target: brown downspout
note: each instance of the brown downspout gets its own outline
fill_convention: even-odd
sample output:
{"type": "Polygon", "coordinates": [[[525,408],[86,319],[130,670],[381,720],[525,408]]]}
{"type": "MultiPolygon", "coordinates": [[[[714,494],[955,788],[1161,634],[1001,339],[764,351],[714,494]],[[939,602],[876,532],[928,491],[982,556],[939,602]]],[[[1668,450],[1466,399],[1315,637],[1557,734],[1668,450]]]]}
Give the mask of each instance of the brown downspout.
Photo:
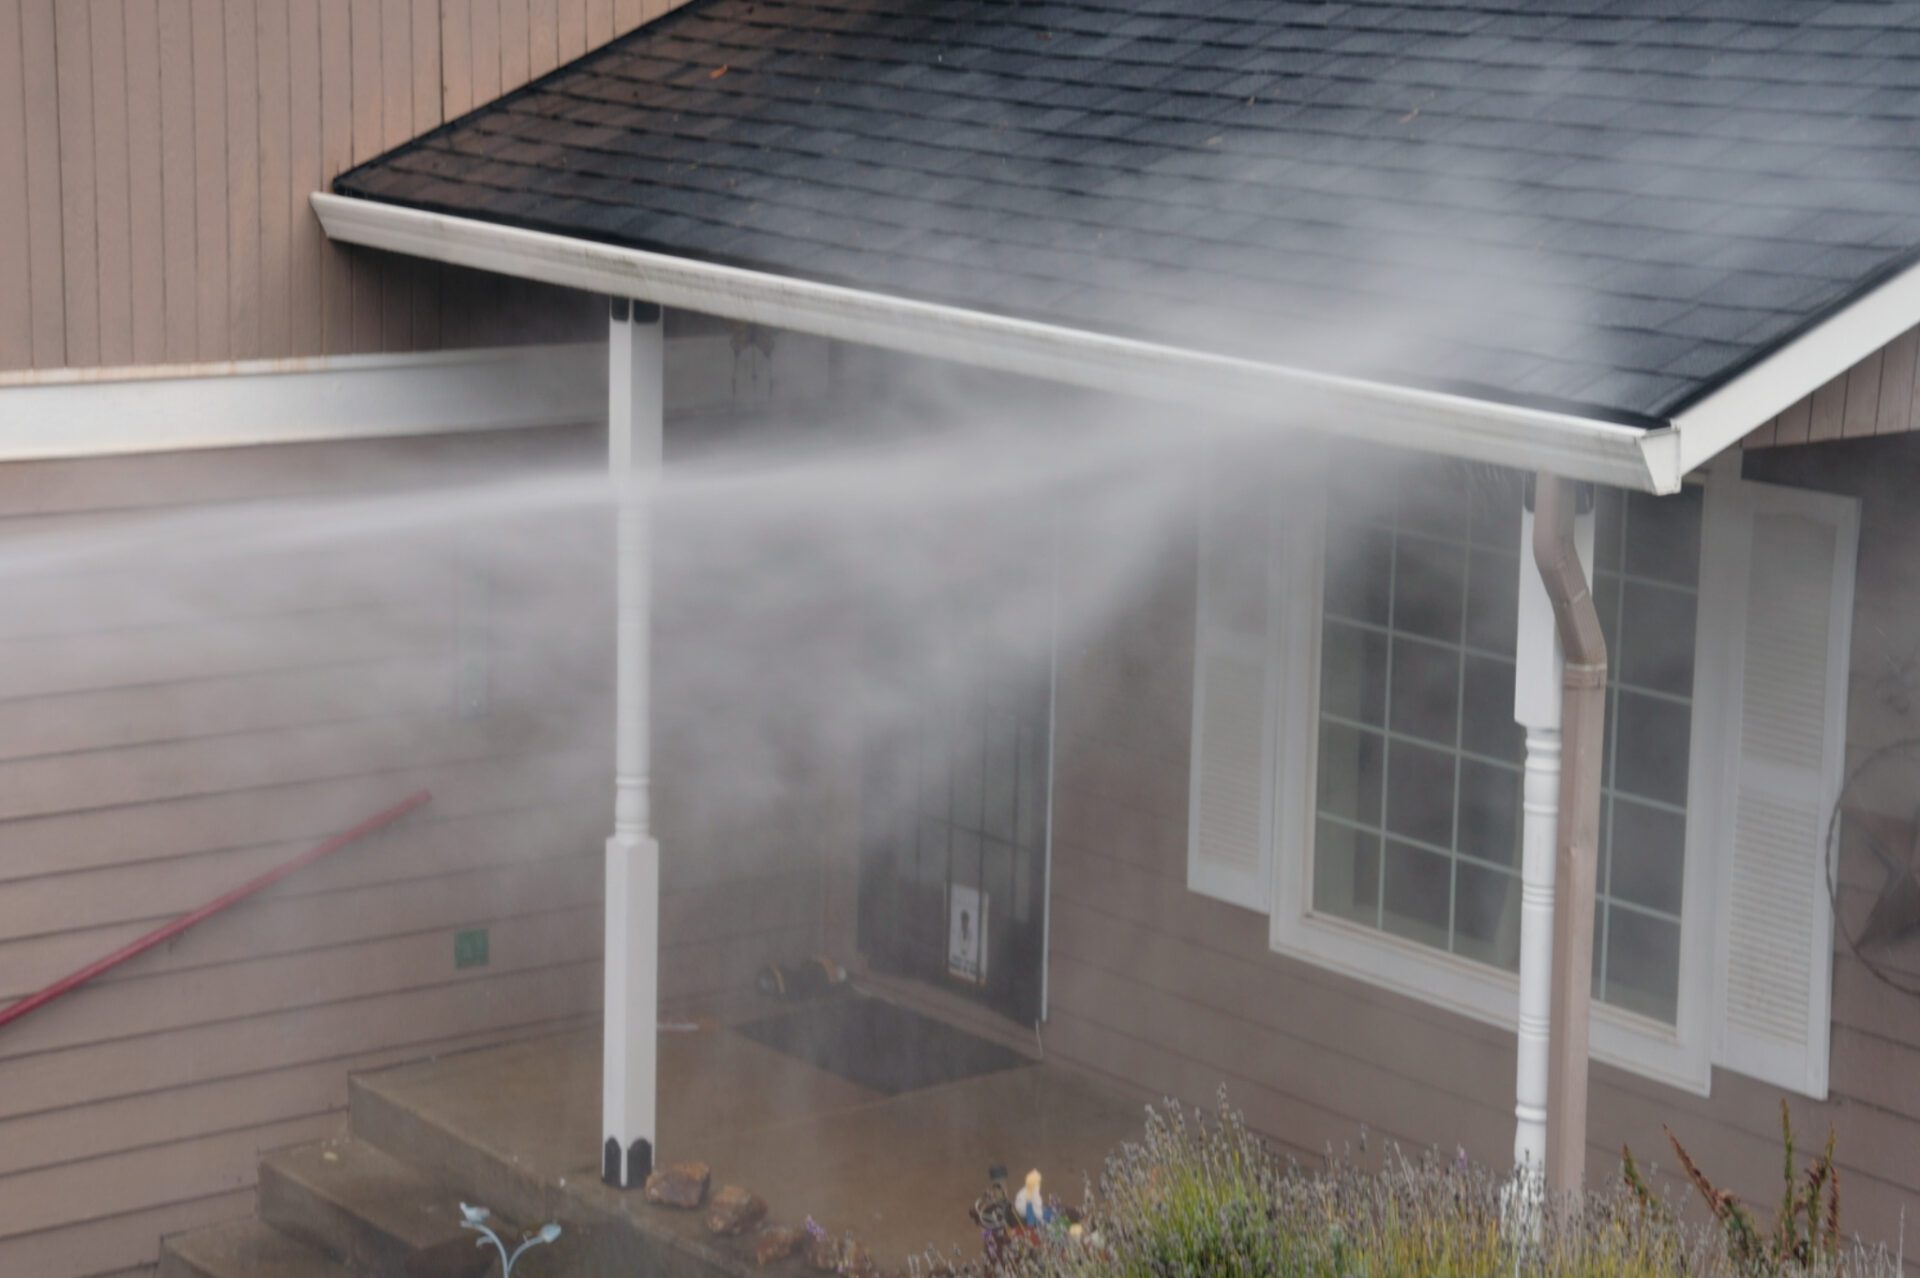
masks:
{"type": "Polygon", "coordinates": [[[1607,664],[1606,646],[1590,585],[1580,564],[1573,538],[1574,505],[1569,484],[1543,471],[1535,481],[1533,553],[1554,613],[1564,660],[1562,720],[1563,752],[1555,880],[1546,1165],[1547,1187],[1555,1200],[1581,1189],[1583,1179],[1586,1137],[1589,1015],[1607,664]]]}

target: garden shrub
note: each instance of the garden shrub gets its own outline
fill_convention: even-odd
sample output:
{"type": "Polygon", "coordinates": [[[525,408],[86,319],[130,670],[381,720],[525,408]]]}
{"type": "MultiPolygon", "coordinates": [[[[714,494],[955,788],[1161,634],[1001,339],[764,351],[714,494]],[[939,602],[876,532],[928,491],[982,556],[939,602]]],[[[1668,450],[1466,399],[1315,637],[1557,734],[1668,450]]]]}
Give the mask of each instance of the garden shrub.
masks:
{"type": "Polygon", "coordinates": [[[989,1247],[990,1259],[967,1266],[935,1262],[937,1272],[984,1271],[992,1278],[1674,1278],[1898,1278],[1898,1265],[1883,1252],[1842,1245],[1834,1212],[1830,1155],[1801,1191],[1791,1170],[1789,1199],[1804,1223],[1774,1229],[1781,1246],[1742,1249],[1730,1230],[1691,1225],[1649,1189],[1628,1157],[1628,1176],[1609,1188],[1530,1217],[1510,1178],[1458,1160],[1393,1155],[1375,1172],[1339,1160],[1323,1171],[1307,1171],[1277,1158],[1223,1099],[1215,1116],[1189,1115],[1176,1106],[1149,1111],[1144,1138],[1115,1153],[1081,1211],[1061,1211],[1054,1224],[989,1247]],[[1826,1215],[1819,1215],[1816,1187],[1827,1189],[1826,1215]],[[1070,1235],[1069,1217],[1084,1220],[1070,1235]]]}

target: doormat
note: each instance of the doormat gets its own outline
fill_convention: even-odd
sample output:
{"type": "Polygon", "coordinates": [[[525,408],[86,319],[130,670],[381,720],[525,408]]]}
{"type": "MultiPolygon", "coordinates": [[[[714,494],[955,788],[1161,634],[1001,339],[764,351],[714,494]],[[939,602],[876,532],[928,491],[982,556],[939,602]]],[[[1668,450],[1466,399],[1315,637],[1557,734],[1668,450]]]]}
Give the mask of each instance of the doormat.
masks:
{"type": "Polygon", "coordinates": [[[752,1040],[875,1091],[893,1095],[1032,1064],[1028,1058],[1005,1047],[883,999],[851,994],[812,1003],[798,1010],[743,1024],[736,1031],[752,1040]]]}

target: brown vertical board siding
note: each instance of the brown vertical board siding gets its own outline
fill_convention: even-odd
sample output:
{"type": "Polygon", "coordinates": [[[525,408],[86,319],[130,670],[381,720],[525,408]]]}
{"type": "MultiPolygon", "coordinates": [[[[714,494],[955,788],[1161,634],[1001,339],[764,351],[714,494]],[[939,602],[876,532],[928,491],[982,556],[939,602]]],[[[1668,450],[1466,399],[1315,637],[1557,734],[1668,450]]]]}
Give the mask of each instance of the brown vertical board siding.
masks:
{"type": "Polygon", "coordinates": [[[471,64],[471,82],[476,105],[499,97],[502,90],[501,7],[498,0],[472,0],[470,8],[471,64]]]}
{"type": "Polygon", "coordinates": [[[321,0],[287,0],[288,56],[289,255],[287,308],[290,353],[316,353],[327,349],[326,290],[329,251],[307,195],[319,187],[324,178],[321,59],[321,0]]]}
{"type": "Polygon", "coordinates": [[[1819,388],[1812,395],[1811,416],[1807,437],[1808,443],[1840,438],[1845,412],[1848,376],[1843,372],[1819,388]]]}
{"type": "Polygon", "coordinates": [[[529,40],[530,76],[535,79],[558,66],[558,7],[562,0],[529,0],[529,40]]]}
{"type": "Polygon", "coordinates": [[[231,340],[227,348],[233,359],[252,359],[262,354],[260,283],[262,272],[262,111],[257,8],[259,0],[224,0],[224,29],[228,222],[229,230],[227,320],[231,327],[231,340]]]}
{"type": "Polygon", "coordinates": [[[530,80],[530,16],[528,0],[500,0],[500,27],[501,83],[503,93],[520,87],[530,80]]]}
{"type": "Polygon", "coordinates": [[[1907,429],[1911,421],[1913,400],[1913,386],[1916,370],[1916,355],[1920,353],[1920,330],[1908,332],[1897,338],[1884,349],[1881,367],[1881,385],[1875,422],[1872,427],[1873,433],[1894,433],[1907,429]]]}
{"type": "Polygon", "coordinates": [[[194,122],[194,47],[191,0],[159,0],[157,15],[160,49],[162,112],[161,178],[163,183],[165,352],[167,362],[187,362],[196,358],[199,334],[196,205],[196,142],[194,122]]]}
{"type": "Polygon", "coordinates": [[[43,368],[61,367],[66,360],[66,325],[63,313],[62,164],[56,60],[56,26],[54,0],[19,0],[23,58],[21,89],[24,98],[28,215],[26,246],[32,319],[33,366],[43,368]]]}
{"type": "Polygon", "coordinates": [[[62,261],[65,322],[65,363],[76,367],[99,363],[99,285],[91,68],[92,55],[89,5],[65,0],[56,4],[56,73],[59,83],[58,106],[61,153],[62,261]]]}
{"type": "MultiPolygon", "coordinates": [[[[437,0],[412,0],[412,35],[411,46],[415,129],[423,133],[439,125],[444,119],[441,79],[441,28],[437,0]]],[[[413,290],[414,308],[412,327],[414,344],[423,350],[441,346],[440,302],[442,266],[434,262],[418,262],[413,290]]]]}
{"type": "Polygon", "coordinates": [[[257,0],[257,77],[260,215],[259,258],[255,305],[259,316],[259,353],[268,358],[290,354],[290,312],[293,241],[292,223],[296,207],[305,216],[307,204],[294,190],[293,151],[290,120],[291,56],[289,41],[289,0],[257,0]]]}
{"type": "MultiPolygon", "coordinates": [[[[321,131],[321,171],[316,176],[316,184],[352,165],[354,120],[352,47],[349,29],[351,0],[314,0],[319,10],[321,131]]],[[[354,276],[349,252],[320,240],[324,317],[323,351],[341,354],[352,349],[354,276]]]]}
{"type": "Polygon", "coordinates": [[[228,212],[227,95],[224,5],[221,0],[192,0],[191,6],[196,198],[197,359],[219,360],[231,349],[228,310],[229,261],[232,248],[228,212]]]}
{"type": "Polygon", "coordinates": [[[441,58],[443,89],[443,120],[449,120],[466,113],[475,105],[472,84],[471,42],[471,10],[474,0],[440,0],[441,58]]]}
{"type": "Polygon", "coordinates": [[[557,0],[557,52],[561,63],[569,62],[583,54],[587,46],[586,0],[557,0]]]}
{"type": "Polygon", "coordinates": [[[162,132],[162,99],[158,0],[123,0],[120,6],[125,22],[125,41],[130,230],[130,271],[127,286],[131,311],[133,362],[140,365],[160,364],[167,358],[167,277],[162,132]]]}
{"type": "Polygon", "coordinates": [[[1775,441],[1781,445],[1806,442],[1810,430],[1812,409],[1812,397],[1807,395],[1780,413],[1775,441]]]}
{"type": "Polygon", "coordinates": [[[0,242],[9,248],[0,254],[0,370],[31,367],[33,360],[33,327],[30,291],[26,138],[25,79],[22,64],[21,31],[21,0],[0,0],[0,242]]]}
{"type": "Polygon", "coordinates": [[[1878,414],[1884,351],[1876,351],[1851,368],[1846,376],[1847,391],[1841,431],[1843,437],[1854,437],[1874,433],[1878,414]]]}
{"type": "Polygon", "coordinates": [[[131,220],[127,59],[124,0],[90,0],[90,25],[96,167],[96,218],[99,279],[100,363],[111,366],[133,363],[133,302],[131,282],[131,220]]]}
{"type": "MultiPolygon", "coordinates": [[[[384,107],[383,101],[381,0],[349,0],[351,127],[350,163],[359,164],[379,154],[383,149],[384,107]]],[[[348,252],[351,274],[350,349],[358,353],[381,350],[384,297],[388,275],[386,255],[363,250],[348,252]]]]}
{"type": "MultiPolygon", "coordinates": [[[[413,106],[414,72],[412,46],[413,0],[381,0],[382,34],[383,151],[402,144],[415,133],[413,106]]],[[[401,256],[390,262],[384,286],[384,307],[381,349],[392,351],[414,350],[418,343],[413,331],[414,309],[422,272],[418,259],[401,256]]]]}
{"type": "Polygon", "coordinates": [[[0,368],[181,363],[272,356],[432,348],[485,334],[500,341],[580,331],[562,294],[507,287],[472,276],[449,285],[446,269],[392,255],[333,249],[320,233],[307,199],[343,169],[522,83],[601,41],[651,12],[638,0],[301,0],[5,0],[0,19],[0,233],[21,249],[0,262],[0,368]],[[444,316],[456,297],[477,312],[511,304],[514,315],[444,316]]]}

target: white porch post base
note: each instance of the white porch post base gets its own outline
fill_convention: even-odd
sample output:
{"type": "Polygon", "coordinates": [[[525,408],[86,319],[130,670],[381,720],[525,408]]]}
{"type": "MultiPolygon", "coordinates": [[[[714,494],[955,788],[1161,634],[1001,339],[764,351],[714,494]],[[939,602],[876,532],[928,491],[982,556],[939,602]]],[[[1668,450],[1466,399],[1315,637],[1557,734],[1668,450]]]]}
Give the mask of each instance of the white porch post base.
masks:
{"type": "Polygon", "coordinates": [[[651,531],[645,501],[661,462],[664,403],[664,349],[658,308],[620,298],[612,301],[609,332],[609,464],[616,501],[617,575],[615,788],[613,834],[606,843],[603,1052],[603,1180],[625,1189],[641,1185],[654,1167],[656,1123],[660,856],[650,830],[650,675],[651,531]]]}
{"type": "Polygon", "coordinates": [[[659,845],[651,837],[632,840],[617,834],[605,843],[606,882],[605,1007],[603,1037],[603,1180],[624,1189],[640,1186],[653,1168],[656,1129],[658,985],[659,845]]]}

